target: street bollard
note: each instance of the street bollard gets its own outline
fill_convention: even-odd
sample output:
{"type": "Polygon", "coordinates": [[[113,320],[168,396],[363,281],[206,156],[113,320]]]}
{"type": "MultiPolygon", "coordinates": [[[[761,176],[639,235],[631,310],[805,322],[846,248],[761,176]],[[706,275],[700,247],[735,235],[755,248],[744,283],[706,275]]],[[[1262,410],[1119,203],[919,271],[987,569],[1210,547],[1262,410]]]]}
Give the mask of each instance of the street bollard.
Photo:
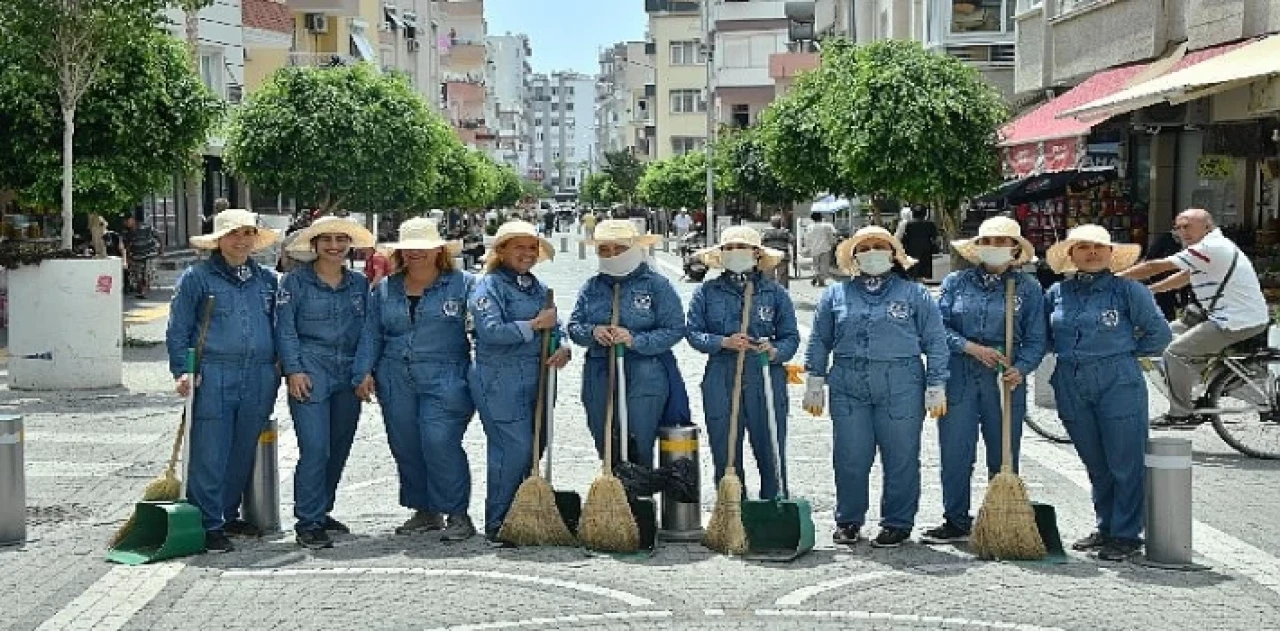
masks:
{"type": "Polygon", "coordinates": [[[562,235],[560,239],[560,253],[567,253],[568,249],[568,237],[562,235]]]}
{"type": "Polygon", "coordinates": [[[580,240],[578,243],[578,258],[581,260],[585,260],[586,256],[586,250],[585,241],[580,240]]]}
{"type": "Polygon", "coordinates": [[[1170,437],[1154,437],[1149,439],[1145,455],[1146,535],[1144,564],[1164,569],[1197,569],[1192,563],[1192,443],[1189,439],[1170,437]]]}
{"type": "MultiPolygon", "coordinates": [[[[696,542],[701,540],[703,534],[700,497],[697,501],[688,503],[678,502],[664,493],[662,499],[660,528],[657,536],[662,540],[677,542],[696,542]]],[[[695,426],[659,427],[659,467],[668,467],[678,459],[685,458],[692,460],[694,473],[699,476],[699,428],[695,426]]],[[[700,478],[693,485],[700,495],[700,478]]]]}
{"type": "Polygon", "coordinates": [[[662,242],[662,251],[665,253],[670,253],[670,241],[671,241],[669,237],[663,237],[662,242]]]}
{"type": "Polygon", "coordinates": [[[258,528],[264,533],[273,533],[281,531],[280,508],[280,484],[278,466],[277,422],[272,418],[267,428],[260,433],[250,480],[244,496],[244,519],[258,528]]]}
{"type": "Polygon", "coordinates": [[[16,415],[0,415],[0,546],[23,545],[26,541],[26,491],[25,486],[23,417],[16,415]]]}
{"type": "Polygon", "coordinates": [[[1035,405],[1042,408],[1056,409],[1056,402],[1054,392],[1050,380],[1056,365],[1056,357],[1051,353],[1045,355],[1041,363],[1036,369],[1033,374],[1034,400],[1035,405]]]}

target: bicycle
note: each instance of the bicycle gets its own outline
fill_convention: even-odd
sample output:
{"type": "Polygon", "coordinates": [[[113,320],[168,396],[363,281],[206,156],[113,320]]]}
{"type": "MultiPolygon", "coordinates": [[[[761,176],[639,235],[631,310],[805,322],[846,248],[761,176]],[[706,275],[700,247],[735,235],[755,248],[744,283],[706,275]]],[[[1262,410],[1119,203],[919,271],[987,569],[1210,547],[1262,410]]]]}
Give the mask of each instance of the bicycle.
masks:
{"type": "MultiPolygon", "coordinates": [[[[1221,439],[1241,454],[1260,459],[1280,459],[1280,349],[1268,347],[1266,331],[1258,336],[1231,346],[1211,358],[1201,374],[1201,379],[1195,390],[1195,408],[1190,422],[1173,427],[1155,427],[1159,429],[1192,430],[1210,422],[1221,439]]],[[[1154,391],[1168,399],[1169,395],[1162,358],[1138,358],[1144,376],[1154,391]]],[[[1036,433],[1054,442],[1067,443],[1072,442],[1055,414],[1050,422],[1027,415],[1026,423],[1036,433]]]]}

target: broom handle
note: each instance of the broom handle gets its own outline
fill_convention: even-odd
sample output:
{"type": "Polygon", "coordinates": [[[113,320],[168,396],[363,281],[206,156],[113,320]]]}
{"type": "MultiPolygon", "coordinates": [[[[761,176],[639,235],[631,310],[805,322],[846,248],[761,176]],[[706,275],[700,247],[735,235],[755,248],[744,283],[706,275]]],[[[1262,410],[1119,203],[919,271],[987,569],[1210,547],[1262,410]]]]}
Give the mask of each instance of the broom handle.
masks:
{"type": "MultiPolygon", "coordinates": [[[[732,470],[736,472],[736,449],[738,433],[738,423],[740,411],[740,402],[746,354],[746,350],[740,350],[737,357],[731,402],[728,453],[726,472],[732,470]]],[[[747,336],[750,322],[750,312],[753,300],[754,286],[753,281],[748,281],[745,290],[740,332],[747,336]]]]}
{"type": "MultiPolygon", "coordinates": [[[[548,483],[552,482],[554,427],[554,410],[557,387],[557,375],[558,371],[548,370],[545,390],[546,394],[545,409],[545,462],[544,477],[548,483]]],[[[558,340],[554,335],[551,340],[551,348],[548,354],[554,354],[558,347],[558,340]]]]}
{"type": "MultiPolygon", "coordinates": [[[[604,436],[605,454],[603,465],[603,474],[612,476],[612,456],[613,434],[614,402],[616,381],[618,377],[616,373],[616,363],[611,356],[607,358],[607,391],[604,436]]],[[[620,284],[615,283],[613,292],[611,322],[610,326],[617,326],[619,319],[620,284]]]]}
{"type": "MultiPolygon", "coordinates": [[[[544,329],[541,333],[536,399],[534,414],[534,439],[532,443],[531,471],[530,476],[537,476],[541,452],[540,445],[544,415],[545,393],[544,389],[549,368],[547,365],[552,329],[544,329]]],[[[548,287],[543,309],[554,307],[554,291],[548,287]]]]}
{"type": "MultiPolygon", "coordinates": [[[[1002,461],[1001,468],[1002,472],[1012,472],[1012,447],[1011,394],[1010,389],[999,373],[1002,410],[1002,461]]],[[[1006,281],[1005,304],[1005,355],[1011,365],[1006,368],[1011,368],[1014,354],[1014,302],[1015,280],[1011,275],[1006,281]]]]}

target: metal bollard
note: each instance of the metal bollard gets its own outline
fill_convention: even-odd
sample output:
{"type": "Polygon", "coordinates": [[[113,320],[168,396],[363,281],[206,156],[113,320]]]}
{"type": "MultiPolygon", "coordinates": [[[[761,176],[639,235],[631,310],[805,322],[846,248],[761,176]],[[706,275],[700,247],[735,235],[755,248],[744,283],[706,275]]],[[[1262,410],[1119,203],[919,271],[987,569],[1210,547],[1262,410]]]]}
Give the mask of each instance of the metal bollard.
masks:
{"type": "Polygon", "coordinates": [[[1192,442],[1188,439],[1169,437],[1149,438],[1145,456],[1146,534],[1144,564],[1164,569],[1197,569],[1192,563],[1192,442]]]}
{"type": "Polygon", "coordinates": [[[568,249],[568,237],[562,235],[560,239],[560,253],[567,253],[568,249]]]}
{"type": "Polygon", "coordinates": [[[1036,406],[1043,408],[1056,409],[1056,400],[1050,380],[1056,365],[1056,357],[1051,353],[1045,355],[1041,363],[1036,369],[1033,374],[1034,402],[1036,406]]]}
{"type": "Polygon", "coordinates": [[[670,252],[670,243],[671,239],[668,237],[663,237],[662,242],[662,250],[665,254],[670,252]]]}
{"type": "Polygon", "coordinates": [[[0,546],[23,545],[26,541],[26,492],[25,485],[23,416],[14,415],[0,415],[0,546]]]}
{"type": "Polygon", "coordinates": [[[249,484],[245,492],[243,504],[244,519],[257,527],[264,533],[272,533],[281,531],[280,508],[280,484],[278,468],[277,425],[276,419],[271,419],[267,428],[260,434],[249,484]]]}
{"type": "MultiPolygon", "coordinates": [[[[677,542],[695,542],[701,540],[703,533],[700,501],[688,503],[678,502],[664,494],[662,498],[660,528],[657,536],[662,540],[677,542]]],[[[659,427],[659,467],[668,467],[677,459],[686,458],[692,460],[695,472],[700,472],[699,461],[699,428],[695,426],[659,427]]],[[[700,494],[700,479],[694,483],[700,494]]]]}

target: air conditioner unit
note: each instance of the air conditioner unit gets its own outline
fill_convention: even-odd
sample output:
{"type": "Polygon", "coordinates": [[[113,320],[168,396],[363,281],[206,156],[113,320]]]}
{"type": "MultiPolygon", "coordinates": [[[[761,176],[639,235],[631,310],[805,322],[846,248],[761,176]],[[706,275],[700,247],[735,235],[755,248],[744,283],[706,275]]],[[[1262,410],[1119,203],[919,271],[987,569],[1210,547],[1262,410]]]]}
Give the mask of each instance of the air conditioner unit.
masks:
{"type": "Polygon", "coordinates": [[[414,39],[410,39],[406,41],[407,49],[410,52],[417,52],[421,49],[421,44],[418,40],[414,39]]]}
{"type": "Polygon", "coordinates": [[[1210,121],[1210,102],[1207,98],[1175,105],[1167,103],[1159,103],[1133,112],[1131,122],[1135,127],[1179,127],[1207,125],[1210,121]]]}
{"type": "Polygon", "coordinates": [[[304,18],[304,23],[308,31],[314,34],[323,34],[328,32],[329,28],[329,19],[327,15],[320,13],[307,13],[304,18]]]}

